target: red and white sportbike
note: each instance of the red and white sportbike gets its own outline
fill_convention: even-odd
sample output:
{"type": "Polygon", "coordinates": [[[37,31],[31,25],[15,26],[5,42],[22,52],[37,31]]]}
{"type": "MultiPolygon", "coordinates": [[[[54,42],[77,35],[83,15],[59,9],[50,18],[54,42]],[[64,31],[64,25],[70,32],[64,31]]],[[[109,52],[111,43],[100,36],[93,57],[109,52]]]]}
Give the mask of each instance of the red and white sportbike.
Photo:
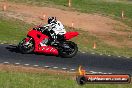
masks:
{"type": "Polygon", "coordinates": [[[28,32],[27,37],[22,40],[19,44],[18,47],[21,53],[29,53],[33,52],[47,54],[51,54],[56,56],[60,56],[66,58],[70,58],[76,55],[78,50],[78,49],[77,45],[73,42],[71,41],[67,41],[70,39],[78,35],[78,32],[68,32],[62,36],[58,36],[57,41],[59,41],[52,45],[50,44],[51,40],[50,42],[49,32],[50,33],[46,28],[39,26],[37,27],[35,27],[28,32]],[[46,38],[48,38],[49,42],[48,42],[47,46],[41,46],[40,43],[46,38]]]}

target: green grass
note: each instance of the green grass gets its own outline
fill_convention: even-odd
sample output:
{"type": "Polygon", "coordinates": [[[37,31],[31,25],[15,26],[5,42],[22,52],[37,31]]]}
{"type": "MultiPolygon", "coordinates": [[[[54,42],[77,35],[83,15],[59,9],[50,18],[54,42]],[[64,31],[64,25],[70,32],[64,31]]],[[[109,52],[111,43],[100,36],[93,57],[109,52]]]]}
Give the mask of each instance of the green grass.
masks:
{"type": "MultiPolygon", "coordinates": [[[[115,0],[72,0],[72,8],[74,8],[76,10],[87,13],[98,13],[100,14],[109,16],[119,20],[122,21],[128,25],[132,27],[132,2],[130,1],[123,0],[119,0],[113,1],[115,0]],[[122,9],[125,13],[125,19],[123,20],[121,20],[121,13],[122,9]],[[119,2],[115,2],[117,1],[118,1],[119,2]]],[[[19,2],[31,4],[34,4],[40,6],[58,5],[64,7],[68,7],[68,0],[10,0],[8,1],[19,2]]]]}
{"type": "MultiPolygon", "coordinates": [[[[77,10],[82,12],[93,13],[98,13],[108,15],[120,20],[121,12],[121,10],[124,10],[125,12],[125,19],[123,20],[122,21],[126,23],[130,26],[131,26],[132,26],[132,3],[124,0],[115,0],[120,2],[116,2],[113,0],[77,0],[72,0],[72,8],[76,9],[77,10]]],[[[132,49],[126,46],[123,46],[123,48],[119,48],[117,47],[111,46],[107,44],[103,41],[96,37],[78,29],[76,30],[79,31],[80,35],[74,39],[72,40],[74,41],[78,44],[79,48],[79,50],[89,52],[93,52],[105,54],[109,54],[118,56],[119,55],[124,56],[128,56],[132,57],[132,53],[131,55],[132,49]],[[95,42],[97,43],[97,49],[92,49],[94,41],[95,42]]],[[[3,32],[5,32],[0,35],[1,36],[1,40],[6,40],[9,42],[18,43],[25,35],[28,28],[29,27],[25,24],[22,24],[18,22],[19,25],[14,25],[14,27],[12,23],[12,25],[10,24],[7,25],[3,27],[1,31],[3,32]],[[4,35],[8,32],[6,31],[10,31],[8,35],[6,36],[4,35]],[[5,29],[9,27],[7,26],[10,25],[9,28],[9,29],[5,29]],[[10,28],[11,26],[13,27],[11,28],[10,28]],[[12,33],[13,32],[15,33],[12,33]]],[[[69,0],[9,0],[12,1],[26,3],[33,5],[31,4],[33,4],[41,6],[55,5],[59,6],[58,5],[63,7],[67,7],[67,1],[69,0]]],[[[111,34],[111,36],[115,38],[117,41],[118,42],[124,41],[127,37],[125,36],[120,36],[120,37],[115,34],[111,34]]],[[[131,31],[131,27],[130,28],[130,30],[124,30],[120,25],[116,25],[114,29],[118,31],[131,31]]],[[[130,41],[132,40],[130,39],[129,39],[130,41]]],[[[68,29],[70,28],[65,28],[68,29]]],[[[13,22],[15,22],[14,20],[13,22]]]]}
{"type": "Polygon", "coordinates": [[[75,80],[71,77],[73,76],[69,76],[61,74],[57,75],[45,73],[27,73],[21,72],[20,74],[20,72],[4,71],[0,71],[0,88],[132,88],[132,84],[89,84],[81,86],[77,84],[75,80]]]}
{"type": "MultiPolygon", "coordinates": [[[[92,35],[91,35],[87,32],[83,31],[79,29],[72,29],[68,27],[66,27],[67,31],[77,31],[79,32],[79,36],[72,39],[75,43],[77,43],[78,46],[80,51],[91,52],[106,54],[109,55],[107,54],[118,56],[118,55],[123,56],[127,56],[132,57],[132,53],[131,55],[132,49],[126,46],[123,48],[119,48],[112,46],[109,45],[104,42],[98,38],[92,35]],[[95,49],[93,49],[93,43],[96,42],[97,46],[97,48],[95,49]]],[[[25,37],[27,33],[29,28],[32,27],[30,24],[27,24],[19,20],[8,18],[0,17],[0,42],[15,44],[18,44],[20,40],[21,40],[25,37]]],[[[121,42],[123,38],[121,37],[116,36],[115,34],[110,34],[113,36],[117,37],[120,43],[120,40],[121,42]]]]}
{"type": "MultiPolygon", "coordinates": [[[[132,53],[132,49],[126,46],[125,46],[122,48],[115,47],[107,44],[97,37],[94,36],[89,34],[90,33],[80,30],[78,30],[76,29],[79,33],[80,35],[78,37],[71,39],[78,44],[79,48],[79,50],[87,52],[94,52],[99,54],[101,54],[99,53],[108,55],[111,54],[109,55],[122,56],[130,56],[130,57],[132,56],[131,51],[132,53]],[[97,48],[95,49],[92,48],[94,43],[95,41],[96,43],[97,48]]],[[[113,37],[117,38],[118,42],[119,42],[123,41],[124,37],[120,37],[115,34],[111,34],[113,35],[113,37]]],[[[73,30],[70,31],[75,31],[75,29],[73,30]]]]}
{"type": "Polygon", "coordinates": [[[3,17],[0,17],[0,41],[2,42],[6,42],[7,41],[9,43],[15,44],[25,36],[28,28],[29,28],[29,25],[21,21],[14,19],[7,18],[3,17]]]}

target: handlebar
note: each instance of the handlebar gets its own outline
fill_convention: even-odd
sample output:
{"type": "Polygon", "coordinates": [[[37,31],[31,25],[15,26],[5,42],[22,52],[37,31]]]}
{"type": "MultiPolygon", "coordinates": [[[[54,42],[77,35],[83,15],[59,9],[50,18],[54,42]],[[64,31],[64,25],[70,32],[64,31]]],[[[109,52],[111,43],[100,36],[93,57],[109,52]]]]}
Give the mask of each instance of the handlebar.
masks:
{"type": "Polygon", "coordinates": [[[42,34],[45,30],[49,30],[48,29],[47,27],[37,27],[32,29],[35,30],[42,32],[42,34]]]}

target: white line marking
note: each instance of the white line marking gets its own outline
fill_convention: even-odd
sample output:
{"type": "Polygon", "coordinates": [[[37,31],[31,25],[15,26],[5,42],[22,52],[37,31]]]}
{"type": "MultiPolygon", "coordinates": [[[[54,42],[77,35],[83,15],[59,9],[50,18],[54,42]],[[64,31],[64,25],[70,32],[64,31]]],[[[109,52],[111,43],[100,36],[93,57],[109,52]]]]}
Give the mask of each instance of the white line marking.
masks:
{"type": "Polygon", "coordinates": [[[104,54],[99,54],[102,56],[104,54]]]}
{"type": "Polygon", "coordinates": [[[117,56],[120,58],[122,56],[117,56]]]}
{"type": "Polygon", "coordinates": [[[9,62],[2,62],[5,64],[9,64],[9,62]]]}
{"type": "Polygon", "coordinates": [[[88,71],[94,74],[98,73],[99,72],[92,71],[88,71]]]}
{"type": "Polygon", "coordinates": [[[45,68],[49,68],[51,66],[44,66],[45,68]]]}
{"type": "Polygon", "coordinates": [[[92,72],[93,74],[97,74],[99,72],[92,72]]]}
{"type": "Polygon", "coordinates": [[[112,55],[107,55],[110,56],[112,55]]]}
{"type": "Polygon", "coordinates": [[[96,53],[92,53],[90,54],[94,54],[96,53]]]}
{"type": "Polygon", "coordinates": [[[40,65],[33,65],[34,67],[38,67],[40,65]]]}
{"type": "Polygon", "coordinates": [[[67,68],[62,68],[63,70],[67,70],[67,68]]]}
{"type": "Polygon", "coordinates": [[[88,71],[91,72],[95,72],[93,71],[88,71]]]}
{"type": "Polygon", "coordinates": [[[87,52],[83,52],[81,53],[85,53],[87,52]]]}
{"type": "Polygon", "coordinates": [[[70,69],[71,71],[75,71],[75,69],[70,69]]]}
{"type": "Polygon", "coordinates": [[[10,44],[8,45],[12,45],[14,44],[10,44]]]}
{"type": "Polygon", "coordinates": [[[20,63],[15,63],[15,65],[20,65],[20,63]]]}
{"type": "Polygon", "coordinates": [[[29,66],[29,64],[24,64],[25,66],[29,66]]]}
{"type": "Polygon", "coordinates": [[[127,57],[125,58],[129,58],[131,57],[127,57]]]}
{"type": "Polygon", "coordinates": [[[102,72],[97,72],[100,74],[102,74],[102,72]]]}
{"type": "Polygon", "coordinates": [[[0,43],[3,44],[5,43],[0,43]]]}
{"type": "Polygon", "coordinates": [[[52,68],[57,69],[59,67],[54,67],[52,68]]]}

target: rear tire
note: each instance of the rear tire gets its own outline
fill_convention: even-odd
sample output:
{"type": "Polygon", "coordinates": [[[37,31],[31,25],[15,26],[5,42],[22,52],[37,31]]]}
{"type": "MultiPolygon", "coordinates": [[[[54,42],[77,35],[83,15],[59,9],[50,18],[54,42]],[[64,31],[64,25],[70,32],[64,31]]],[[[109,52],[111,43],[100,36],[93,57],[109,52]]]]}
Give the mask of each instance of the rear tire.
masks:
{"type": "Polygon", "coordinates": [[[78,48],[76,44],[74,42],[70,41],[66,41],[63,45],[63,46],[59,51],[59,55],[64,58],[70,58],[74,57],[77,53],[78,52],[78,48]],[[71,51],[65,51],[68,49],[65,48],[65,44],[67,46],[68,45],[70,47],[71,51]]]}
{"type": "Polygon", "coordinates": [[[26,44],[25,38],[18,44],[18,48],[21,53],[25,54],[32,53],[33,52],[35,47],[34,48],[34,44],[33,39],[30,40],[28,45],[24,45],[26,44]]]}

